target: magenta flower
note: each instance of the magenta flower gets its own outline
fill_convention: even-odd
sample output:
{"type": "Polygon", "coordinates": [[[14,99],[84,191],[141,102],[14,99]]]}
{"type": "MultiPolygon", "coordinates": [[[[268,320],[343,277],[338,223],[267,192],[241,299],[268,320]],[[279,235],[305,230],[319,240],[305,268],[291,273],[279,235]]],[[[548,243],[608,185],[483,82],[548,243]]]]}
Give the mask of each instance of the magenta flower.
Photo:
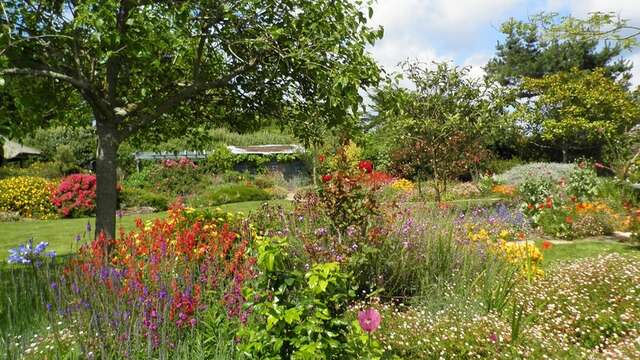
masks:
{"type": "Polygon", "coordinates": [[[376,309],[372,308],[367,309],[359,312],[358,316],[358,320],[361,327],[365,332],[370,333],[374,332],[380,325],[381,321],[381,317],[379,313],[376,309]]]}

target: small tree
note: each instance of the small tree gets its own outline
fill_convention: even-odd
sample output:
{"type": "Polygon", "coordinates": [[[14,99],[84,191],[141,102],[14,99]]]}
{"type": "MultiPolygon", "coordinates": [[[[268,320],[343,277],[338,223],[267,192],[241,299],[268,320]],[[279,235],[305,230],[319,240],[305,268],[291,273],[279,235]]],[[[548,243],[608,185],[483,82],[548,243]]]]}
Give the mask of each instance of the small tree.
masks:
{"type": "Polygon", "coordinates": [[[482,142],[492,134],[492,129],[499,127],[504,98],[499,88],[468,77],[468,68],[453,67],[445,63],[436,64],[435,69],[430,69],[419,63],[404,63],[405,76],[415,85],[415,90],[392,88],[383,90],[393,95],[377,96],[386,100],[377,105],[382,117],[386,119],[385,126],[390,126],[394,129],[391,141],[395,142],[399,157],[395,158],[401,162],[406,170],[413,170],[417,178],[422,178],[428,173],[433,175],[436,201],[439,201],[446,190],[448,181],[478,162],[485,152],[482,142]]]}
{"type": "Polygon", "coordinates": [[[597,69],[593,71],[582,71],[574,68],[570,71],[545,76],[541,79],[525,79],[523,89],[537,96],[520,107],[521,118],[526,126],[531,138],[541,141],[540,146],[545,146],[561,154],[563,162],[567,161],[571,152],[582,155],[591,154],[600,157],[604,146],[615,142],[615,138],[622,136],[640,121],[640,106],[623,85],[609,78],[603,69],[597,69]]]}

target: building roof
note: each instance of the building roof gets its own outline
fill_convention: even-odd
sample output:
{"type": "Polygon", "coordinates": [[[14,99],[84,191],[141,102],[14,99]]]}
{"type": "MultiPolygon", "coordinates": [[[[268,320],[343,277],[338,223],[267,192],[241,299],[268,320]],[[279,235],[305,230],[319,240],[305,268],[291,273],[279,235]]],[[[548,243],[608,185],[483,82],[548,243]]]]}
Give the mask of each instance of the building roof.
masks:
{"type": "Polygon", "coordinates": [[[240,147],[238,146],[226,146],[233,154],[258,154],[262,155],[277,154],[291,154],[300,152],[304,152],[304,148],[302,146],[293,144],[288,145],[278,144],[272,145],[260,145],[240,147]]]}
{"type": "MultiPolygon", "coordinates": [[[[233,154],[256,154],[260,155],[283,154],[291,154],[305,151],[302,146],[294,144],[275,144],[271,145],[261,145],[238,147],[240,146],[227,146],[227,149],[233,154]]],[[[153,160],[176,159],[184,157],[191,159],[206,159],[208,154],[206,151],[202,152],[186,151],[181,151],[177,152],[138,152],[134,153],[134,158],[137,160],[153,160]]]]}
{"type": "Polygon", "coordinates": [[[26,146],[14,141],[8,139],[4,137],[2,137],[3,156],[5,160],[10,160],[22,158],[29,156],[41,155],[41,150],[26,146]]]}

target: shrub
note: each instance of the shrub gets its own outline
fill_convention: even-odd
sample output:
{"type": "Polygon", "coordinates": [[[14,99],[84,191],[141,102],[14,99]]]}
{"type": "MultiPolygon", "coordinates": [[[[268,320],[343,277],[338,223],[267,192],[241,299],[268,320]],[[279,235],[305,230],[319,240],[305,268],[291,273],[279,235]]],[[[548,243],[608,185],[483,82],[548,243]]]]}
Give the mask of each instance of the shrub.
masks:
{"type": "Polygon", "coordinates": [[[134,172],[127,177],[124,182],[124,187],[129,189],[134,188],[141,189],[151,187],[153,186],[152,181],[152,170],[155,165],[151,166],[147,166],[143,168],[138,172],[134,172]]]}
{"type": "Polygon", "coordinates": [[[78,166],[85,166],[95,159],[95,155],[97,144],[97,136],[93,127],[72,127],[61,126],[46,128],[36,130],[33,134],[23,140],[26,145],[33,146],[41,150],[43,158],[48,161],[54,160],[58,152],[58,148],[61,144],[65,144],[65,152],[69,150],[68,160],[78,166]]]}
{"type": "Polygon", "coordinates": [[[123,208],[140,207],[148,206],[160,211],[167,210],[170,200],[168,196],[148,190],[136,188],[129,188],[125,187],[120,194],[120,204],[123,208]]]}
{"type": "Polygon", "coordinates": [[[96,190],[96,176],[91,174],[74,174],[64,178],[53,192],[51,196],[51,200],[54,205],[64,217],[73,217],[92,214],[95,210],[96,190]]]}
{"type": "Polygon", "coordinates": [[[523,165],[523,161],[514,157],[513,159],[495,159],[487,160],[483,163],[483,167],[485,172],[491,175],[496,174],[502,174],[508,171],[517,166],[523,165]]]}
{"type": "Polygon", "coordinates": [[[243,329],[240,348],[250,358],[288,359],[341,358],[371,358],[373,350],[382,353],[376,342],[366,347],[367,338],[362,336],[362,330],[347,317],[348,304],[355,296],[355,291],[350,286],[349,275],[343,271],[338,263],[333,262],[313,265],[308,271],[302,271],[286,239],[264,239],[258,246],[257,264],[260,271],[256,282],[246,289],[247,298],[256,300],[251,304],[252,314],[252,321],[243,329]]]}
{"type": "Polygon", "coordinates": [[[189,199],[190,205],[196,207],[207,207],[230,203],[238,202],[253,201],[269,200],[273,197],[269,192],[250,185],[234,183],[210,187],[189,199]]]}
{"type": "Polygon", "coordinates": [[[26,176],[39,177],[54,180],[61,178],[64,174],[60,172],[60,168],[55,162],[34,162],[25,167],[12,166],[15,164],[5,164],[0,167],[0,179],[18,176],[26,176]]]}
{"type": "Polygon", "coordinates": [[[546,180],[552,182],[558,182],[563,179],[567,179],[569,176],[576,168],[575,164],[555,163],[530,163],[522,165],[516,166],[502,174],[492,177],[498,182],[517,186],[526,181],[541,180],[546,180]]]}
{"type": "Polygon", "coordinates": [[[237,157],[224,145],[220,145],[213,150],[207,157],[207,161],[206,165],[209,171],[216,173],[224,173],[228,171],[232,170],[238,161],[237,157]]]}
{"type": "Polygon", "coordinates": [[[148,180],[146,188],[152,188],[156,191],[162,192],[173,195],[184,195],[194,193],[197,186],[202,180],[202,170],[198,167],[190,160],[186,158],[182,158],[178,161],[172,160],[166,160],[159,165],[151,166],[148,174],[140,175],[140,178],[134,179],[139,181],[148,180]]]}
{"type": "Polygon", "coordinates": [[[51,217],[55,214],[55,210],[50,199],[52,189],[55,185],[51,182],[41,177],[25,176],[18,176],[0,180],[0,211],[9,212],[17,212],[22,216],[26,217],[43,218],[51,217]]]}
{"type": "Polygon", "coordinates": [[[529,215],[534,215],[544,208],[550,208],[553,204],[552,197],[556,190],[556,185],[547,179],[532,178],[532,179],[524,181],[518,186],[518,193],[524,204],[524,211],[529,215]]]}
{"type": "Polygon", "coordinates": [[[591,200],[599,195],[599,184],[600,182],[595,171],[586,167],[576,169],[570,175],[567,184],[567,193],[582,201],[587,200],[591,200]]]}

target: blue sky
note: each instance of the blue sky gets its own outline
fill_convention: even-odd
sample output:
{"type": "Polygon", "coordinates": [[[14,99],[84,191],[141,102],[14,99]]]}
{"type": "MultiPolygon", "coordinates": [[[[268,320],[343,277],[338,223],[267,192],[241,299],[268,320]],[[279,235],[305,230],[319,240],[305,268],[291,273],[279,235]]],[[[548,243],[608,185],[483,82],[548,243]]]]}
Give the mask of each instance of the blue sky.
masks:
{"type": "MultiPolygon", "coordinates": [[[[472,67],[471,74],[477,76],[484,74],[481,68],[494,54],[496,42],[503,39],[498,29],[500,24],[511,17],[523,20],[542,11],[553,12],[585,18],[591,11],[612,11],[629,20],[635,25],[640,25],[640,0],[378,0],[372,21],[373,25],[382,25],[385,29],[385,37],[371,49],[374,56],[386,69],[395,70],[398,62],[407,59],[416,59],[427,62],[434,61],[452,61],[459,65],[472,67]]],[[[633,84],[640,85],[640,48],[631,52],[627,52],[623,55],[635,64],[633,84]]]]}

